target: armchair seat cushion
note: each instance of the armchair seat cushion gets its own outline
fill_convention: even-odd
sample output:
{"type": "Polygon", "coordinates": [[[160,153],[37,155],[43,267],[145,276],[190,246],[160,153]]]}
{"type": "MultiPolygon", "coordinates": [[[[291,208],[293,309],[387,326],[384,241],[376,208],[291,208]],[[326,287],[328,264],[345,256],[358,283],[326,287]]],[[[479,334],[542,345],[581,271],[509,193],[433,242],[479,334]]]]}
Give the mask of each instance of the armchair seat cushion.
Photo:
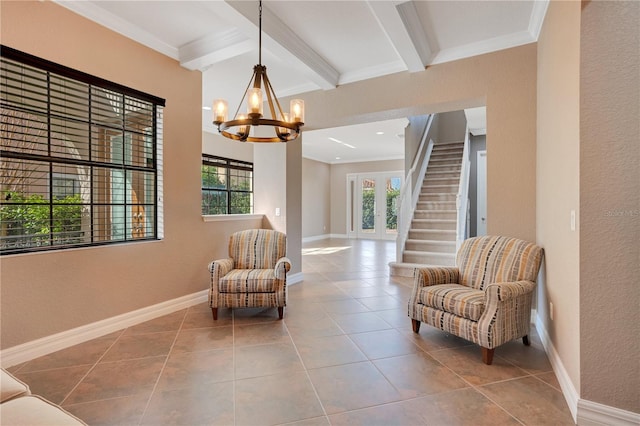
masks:
{"type": "Polygon", "coordinates": [[[275,275],[275,269],[234,269],[221,278],[219,282],[219,293],[268,293],[275,292],[278,287],[275,275]]]}
{"type": "Polygon", "coordinates": [[[448,312],[473,321],[478,321],[485,309],[485,295],[484,291],[478,290],[459,284],[443,284],[424,287],[420,291],[418,302],[423,305],[443,311],[448,312]]]}

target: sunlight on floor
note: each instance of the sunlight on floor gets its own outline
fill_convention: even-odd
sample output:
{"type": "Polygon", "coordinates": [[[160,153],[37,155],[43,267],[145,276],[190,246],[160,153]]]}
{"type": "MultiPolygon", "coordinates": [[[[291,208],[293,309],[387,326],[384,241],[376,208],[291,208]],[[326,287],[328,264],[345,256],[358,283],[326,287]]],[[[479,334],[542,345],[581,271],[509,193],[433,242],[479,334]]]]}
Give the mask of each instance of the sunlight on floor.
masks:
{"type": "Polygon", "coordinates": [[[322,255],[331,254],[350,249],[352,247],[346,246],[344,247],[325,247],[303,248],[302,251],[302,256],[309,255],[322,255]]]}

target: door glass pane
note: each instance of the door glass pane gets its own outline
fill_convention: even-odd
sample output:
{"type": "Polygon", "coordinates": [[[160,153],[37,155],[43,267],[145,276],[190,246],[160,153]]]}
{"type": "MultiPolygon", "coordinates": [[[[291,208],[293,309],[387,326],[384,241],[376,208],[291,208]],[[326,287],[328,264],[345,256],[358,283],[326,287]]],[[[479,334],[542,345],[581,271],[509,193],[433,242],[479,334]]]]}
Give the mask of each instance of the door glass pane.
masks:
{"type": "Polygon", "coordinates": [[[363,178],[362,181],[361,193],[362,191],[362,221],[361,230],[365,233],[375,233],[375,218],[376,202],[375,195],[376,183],[374,179],[363,178]]]}
{"type": "Polygon", "coordinates": [[[401,183],[401,179],[398,177],[388,177],[386,180],[386,219],[385,228],[387,234],[397,234],[397,215],[398,207],[397,205],[400,193],[401,183]]]}

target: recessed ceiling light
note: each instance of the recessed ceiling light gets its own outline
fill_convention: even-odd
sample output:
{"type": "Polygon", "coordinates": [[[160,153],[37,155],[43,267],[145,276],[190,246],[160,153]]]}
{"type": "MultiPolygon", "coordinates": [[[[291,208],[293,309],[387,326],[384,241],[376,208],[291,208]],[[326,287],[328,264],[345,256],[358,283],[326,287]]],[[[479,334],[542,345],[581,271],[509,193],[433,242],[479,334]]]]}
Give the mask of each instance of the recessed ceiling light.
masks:
{"type": "Polygon", "coordinates": [[[340,160],[342,158],[340,157],[335,157],[336,160],[340,160]]]}
{"type": "Polygon", "coordinates": [[[212,107],[208,106],[203,106],[202,109],[208,111],[212,110],[212,107]]]}
{"type": "Polygon", "coordinates": [[[375,133],[377,134],[375,135],[382,135],[385,133],[381,131],[379,131],[375,133]]]}

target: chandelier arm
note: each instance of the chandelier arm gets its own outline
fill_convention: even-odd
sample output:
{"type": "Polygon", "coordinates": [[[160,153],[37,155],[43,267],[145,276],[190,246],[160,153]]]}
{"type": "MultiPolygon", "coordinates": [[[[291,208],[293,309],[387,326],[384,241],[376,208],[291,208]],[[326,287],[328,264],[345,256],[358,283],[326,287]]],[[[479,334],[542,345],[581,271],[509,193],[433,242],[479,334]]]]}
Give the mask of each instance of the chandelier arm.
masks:
{"type": "Polygon", "coordinates": [[[274,109],[270,101],[270,109],[272,114],[272,118],[275,119],[284,119],[284,115],[279,101],[271,84],[269,79],[268,78],[265,72],[265,88],[268,94],[270,92],[272,93],[280,115],[277,117],[274,113],[274,109]]]}
{"type": "Polygon", "coordinates": [[[249,89],[249,88],[254,80],[254,79],[256,72],[255,68],[254,67],[254,71],[245,90],[236,110],[234,116],[233,114],[233,119],[235,119],[238,115],[238,113],[246,96],[249,89]]]}
{"type": "Polygon", "coordinates": [[[266,92],[269,109],[271,114],[271,118],[277,121],[280,117],[276,116],[274,108],[273,99],[274,98],[275,98],[277,103],[277,98],[274,93],[269,80],[265,71],[265,74],[263,78],[265,91],[266,92]]]}

